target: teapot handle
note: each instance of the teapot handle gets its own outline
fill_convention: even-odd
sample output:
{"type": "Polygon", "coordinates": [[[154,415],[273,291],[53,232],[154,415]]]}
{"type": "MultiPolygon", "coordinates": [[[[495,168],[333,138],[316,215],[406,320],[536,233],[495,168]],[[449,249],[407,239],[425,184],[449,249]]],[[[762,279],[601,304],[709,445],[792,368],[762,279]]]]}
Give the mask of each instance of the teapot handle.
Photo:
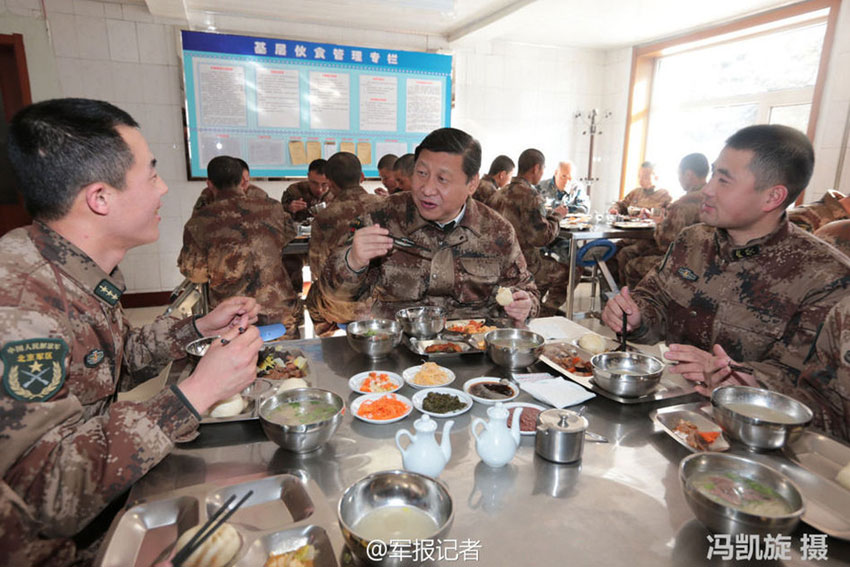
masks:
{"type": "Polygon", "coordinates": [[[470,429],[474,438],[478,441],[479,439],[479,434],[476,429],[479,424],[483,426],[486,430],[487,423],[481,418],[477,417],[472,420],[470,429]]]}
{"type": "Polygon", "coordinates": [[[398,448],[403,454],[406,449],[402,447],[401,442],[401,438],[406,435],[409,441],[408,447],[413,443],[414,439],[408,430],[404,429],[399,429],[396,433],[395,437],[395,441],[398,448]]]}

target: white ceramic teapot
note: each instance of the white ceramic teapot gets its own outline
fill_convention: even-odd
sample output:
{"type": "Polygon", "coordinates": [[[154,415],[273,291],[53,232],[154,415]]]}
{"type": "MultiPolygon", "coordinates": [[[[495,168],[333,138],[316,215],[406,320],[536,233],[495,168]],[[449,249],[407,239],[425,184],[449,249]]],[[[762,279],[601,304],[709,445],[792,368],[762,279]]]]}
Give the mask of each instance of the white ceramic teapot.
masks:
{"type": "Polygon", "coordinates": [[[489,423],[480,418],[473,419],[471,426],[472,433],[476,440],[476,451],[484,463],[492,467],[502,467],[511,461],[515,454],[520,441],[520,428],[519,421],[522,409],[518,406],[514,412],[510,428],[506,425],[509,412],[501,403],[497,403],[492,407],[488,408],[487,412],[489,423]],[[483,431],[478,434],[478,425],[483,425],[483,431]]]}
{"type": "Polygon", "coordinates": [[[454,423],[453,419],[448,421],[443,426],[441,443],[438,445],[435,438],[435,432],[438,425],[428,415],[424,415],[413,423],[416,434],[411,434],[408,430],[400,429],[395,436],[396,444],[402,455],[404,469],[434,477],[438,476],[451,458],[451,444],[449,432],[454,423]],[[406,436],[410,442],[405,449],[401,444],[401,439],[406,436]]]}

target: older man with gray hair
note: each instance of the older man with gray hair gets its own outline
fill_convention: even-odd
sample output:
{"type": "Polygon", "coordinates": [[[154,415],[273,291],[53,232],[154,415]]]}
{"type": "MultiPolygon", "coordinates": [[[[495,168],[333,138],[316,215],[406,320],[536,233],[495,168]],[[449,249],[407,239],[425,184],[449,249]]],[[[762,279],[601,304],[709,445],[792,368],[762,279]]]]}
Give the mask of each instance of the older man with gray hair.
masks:
{"type": "Polygon", "coordinates": [[[561,161],[558,166],[553,177],[545,180],[539,184],[538,189],[544,200],[551,200],[565,206],[569,213],[587,213],[589,209],[587,199],[587,195],[582,185],[574,179],[575,165],[570,161],[561,161]]]}

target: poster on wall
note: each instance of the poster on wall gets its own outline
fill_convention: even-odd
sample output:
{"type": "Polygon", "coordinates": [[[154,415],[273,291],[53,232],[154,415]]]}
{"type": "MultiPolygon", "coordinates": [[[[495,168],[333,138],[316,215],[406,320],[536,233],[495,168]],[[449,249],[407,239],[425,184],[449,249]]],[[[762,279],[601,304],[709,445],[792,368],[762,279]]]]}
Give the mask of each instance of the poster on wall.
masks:
{"type": "Polygon", "coordinates": [[[188,124],[187,139],[191,178],[206,178],[206,164],[219,154],[240,157],[249,163],[252,176],[265,177],[306,176],[308,164],[316,158],[326,158],[338,151],[349,151],[359,156],[366,176],[378,176],[376,162],[387,153],[401,155],[412,151],[430,130],[450,125],[451,56],[437,54],[190,31],[182,31],[183,74],[188,124]]]}

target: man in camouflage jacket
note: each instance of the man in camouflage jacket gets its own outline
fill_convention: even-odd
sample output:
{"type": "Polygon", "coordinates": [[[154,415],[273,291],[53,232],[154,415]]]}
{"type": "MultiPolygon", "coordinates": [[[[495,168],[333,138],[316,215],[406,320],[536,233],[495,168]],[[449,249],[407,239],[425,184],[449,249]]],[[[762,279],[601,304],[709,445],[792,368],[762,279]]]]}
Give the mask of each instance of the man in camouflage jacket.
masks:
{"type": "MultiPolygon", "coordinates": [[[[237,160],[242,166],[242,173],[241,186],[244,192],[248,197],[257,198],[268,197],[267,193],[259,187],[251,183],[249,166],[246,161],[239,158],[232,158],[237,160]]],[[[208,180],[207,184],[200,194],[193,207],[193,211],[200,209],[213,201],[216,195],[215,189],[208,180]]]]}
{"type": "Polygon", "coordinates": [[[498,192],[509,183],[515,166],[514,162],[507,156],[503,155],[499,155],[493,161],[487,174],[481,177],[477,188],[473,195],[473,198],[492,207],[492,200],[498,192]]]}
{"type": "Polygon", "coordinates": [[[606,305],[602,319],[611,329],[622,330],[622,312],[627,312],[630,339],[651,344],[664,338],[671,347],[665,358],[679,362],[674,371],[697,383],[697,390],[708,396],[716,386],[739,383],[779,389],[795,385],[815,338],[817,329],[833,305],[848,294],[850,282],[850,261],[842,254],[789,222],[783,211],[806,186],[813,170],[814,152],[805,134],[786,126],[760,125],[744,128],[730,138],[714,165],[714,174],[703,190],[704,201],[699,218],[704,222],[681,231],[657,269],[649,273],[632,293],[626,287],[606,305]],[[733,363],[743,364],[749,371],[731,367],[733,363]]]}
{"type": "MultiPolygon", "coordinates": [[[[309,251],[309,263],[314,282],[318,280],[327,259],[333,253],[345,245],[352,235],[352,219],[360,218],[370,210],[383,202],[384,198],[368,193],[361,185],[364,178],[360,162],[356,155],[348,152],[339,152],[329,159],[325,169],[334,197],[328,207],[318,212],[313,221],[309,251]]],[[[320,294],[320,285],[312,285],[308,293],[306,304],[318,336],[328,336],[336,330],[338,323],[347,323],[367,315],[371,309],[371,298],[359,302],[343,301],[320,294]]]]}
{"type": "Polygon", "coordinates": [[[547,214],[542,197],[533,186],[541,179],[545,162],[543,154],[536,149],[527,149],[520,155],[518,163],[518,176],[491,201],[490,205],[513,226],[530,271],[534,277],[535,283],[543,299],[541,310],[541,317],[555,315],[566,300],[569,271],[568,266],[543,255],[541,248],[554,242],[560,232],[560,221],[568,210],[562,205],[547,214]]]}
{"type": "Polygon", "coordinates": [[[831,222],[850,218],[850,198],[835,190],[829,190],[819,201],[792,208],[788,212],[788,219],[810,233],[831,222]]]}
{"type": "Polygon", "coordinates": [[[228,297],[245,296],[254,298],[260,307],[259,318],[261,324],[282,323],[287,327],[286,338],[299,338],[299,326],[303,321],[303,309],[299,296],[295,293],[283,264],[281,251],[296,235],[297,229],[289,216],[276,201],[267,197],[253,198],[245,195],[239,183],[239,165],[236,159],[225,156],[219,156],[210,161],[207,168],[211,184],[215,190],[215,201],[194,212],[184,228],[183,246],[177,262],[182,274],[196,283],[209,282],[210,302],[213,307],[228,297]]]}
{"type": "Polygon", "coordinates": [[[655,176],[654,165],[650,162],[643,162],[639,170],[639,186],[631,191],[620,201],[615,202],[609,211],[612,214],[628,214],[630,207],[635,207],[643,209],[664,208],[668,206],[672,200],[670,194],[664,189],[657,189],[655,186],[656,174],[655,176]]]}
{"type": "Polygon", "coordinates": [[[707,158],[701,153],[687,155],[680,161],[678,173],[681,186],[687,193],[668,206],[663,217],[656,226],[652,240],[640,240],[633,244],[623,248],[618,253],[618,264],[620,271],[620,283],[631,288],[637,285],[644,276],[661,261],[666,250],[683,228],[699,223],[699,214],[702,198],[700,191],[705,184],[709,169],[707,158]]]}
{"type": "Polygon", "coordinates": [[[478,183],[481,154],[480,144],[466,133],[452,128],[442,128],[430,133],[417,148],[412,191],[390,196],[363,220],[363,228],[356,231],[351,245],[336,252],[328,258],[320,280],[321,293],[349,301],[375,296],[372,314],[382,317],[392,317],[398,309],[420,305],[438,305],[446,308],[448,316],[453,318],[488,317],[522,325],[528,317],[536,315],[539,303],[538,294],[511,225],[491,209],[470,198],[478,183]],[[495,300],[499,286],[512,289],[513,302],[502,308],[495,300]]]}
{"type": "Polygon", "coordinates": [[[97,549],[78,549],[72,538],[108,505],[169,453],[176,439],[194,432],[202,415],[216,402],[242,390],[256,378],[256,356],[262,343],[256,328],[248,326],[256,319],[256,303],[248,298],[233,298],[199,320],[160,317],[151,325],[136,330],[129,325],[118,302],[126,286],[117,265],[129,248],[157,240],[158,210],[167,187],[156,174],[155,161],[135,122],[128,114],[105,102],[80,99],[55,99],[22,109],[9,124],[9,155],[34,224],[14,230],[0,238],[0,359],[4,386],[0,389],[0,438],[4,444],[0,464],[0,565],[66,565],[89,562],[97,549]],[[173,358],[183,357],[186,343],[203,335],[220,335],[190,377],[142,402],[113,402],[115,394],[156,375],[173,358]]]}

